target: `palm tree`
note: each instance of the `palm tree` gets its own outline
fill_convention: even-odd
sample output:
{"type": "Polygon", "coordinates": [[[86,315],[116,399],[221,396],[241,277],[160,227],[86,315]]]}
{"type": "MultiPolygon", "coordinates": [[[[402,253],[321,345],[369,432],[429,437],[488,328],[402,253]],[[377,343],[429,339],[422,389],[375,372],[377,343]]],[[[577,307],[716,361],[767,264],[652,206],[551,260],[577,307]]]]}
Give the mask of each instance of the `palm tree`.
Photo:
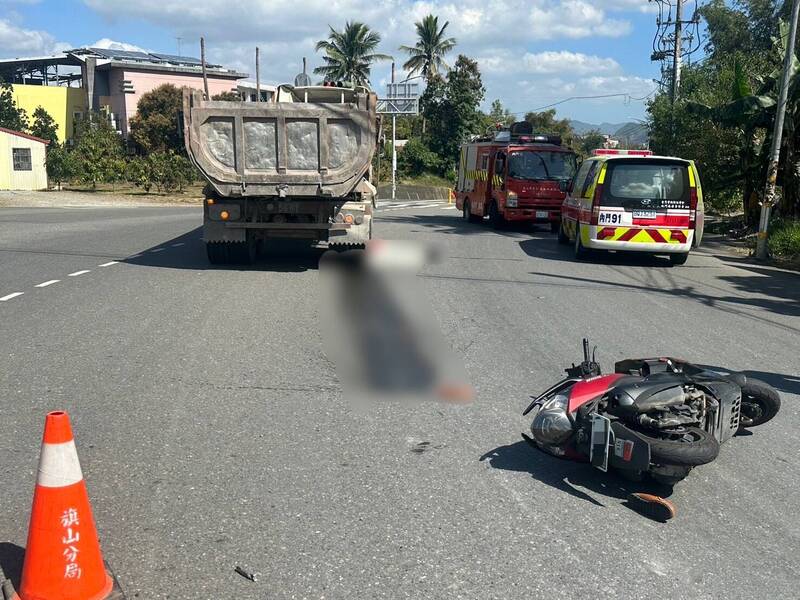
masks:
{"type": "Polygon", "coordinates": [[[313,72],[324,75],[327,80],[341,80],[350,82],[355,85],[369,85],[370,66],[373,62],[381,60],[392,60],[391,56],[374,52],[381,41],[381,36],[363,23],[357,22],[346,22],[344,28],[341,32],[330,27],[330,33],[327,40],[316,42],[316,51],[324,50],[325,54],[323,58],[325,65],[315,68],[313,72]]]}
{"type": "Polygon", "coordinates": [[[444,38],[449,22],[445,22],[440,30],[438,23],[438,17],[430,14],[415,24],[418,40],[413,47],[401,46],[400,50],[409,53],[410,59],[404,63],[403,68],[410,73],[419,73],[427,80],[443,71],[449,69],[443,57],[456,46],[456,38],[444,38]]]}

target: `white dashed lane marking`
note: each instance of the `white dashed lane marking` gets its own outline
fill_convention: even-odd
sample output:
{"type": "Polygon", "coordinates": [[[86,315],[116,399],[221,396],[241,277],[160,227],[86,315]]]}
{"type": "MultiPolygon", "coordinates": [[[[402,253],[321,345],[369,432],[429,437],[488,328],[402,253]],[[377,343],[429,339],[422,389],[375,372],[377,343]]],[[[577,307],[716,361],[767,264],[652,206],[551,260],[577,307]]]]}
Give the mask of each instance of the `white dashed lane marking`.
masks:
{"type": "MultiPolygon", "coordinates": [[[[24,294],[24,292],[14,292],[0,297],[0,302],[5,302],[24,294]]],[[[60,282],[62,280],[56,279],[52,279],[35,285],[36,288],[44,288],[60,282]]],[[[83,269],[68,274],[67,277],[77,277],[92,271],[89,269],[83,269]]],[[[113,260],[97,265],[101,268],[104,268],[119,264],[119,261],[113,260]]],[[[129,255],[125,260],[135,259],[143,256],[146,253],[142,252],[137,254],[129,255]]],[[[163,252],[168,247],[160,247],[149,250],[150,253],[156,253],[163,252]]],[[[177,248],[185,245],[185,242],[170,243],[170,247],[177,248]]]]}

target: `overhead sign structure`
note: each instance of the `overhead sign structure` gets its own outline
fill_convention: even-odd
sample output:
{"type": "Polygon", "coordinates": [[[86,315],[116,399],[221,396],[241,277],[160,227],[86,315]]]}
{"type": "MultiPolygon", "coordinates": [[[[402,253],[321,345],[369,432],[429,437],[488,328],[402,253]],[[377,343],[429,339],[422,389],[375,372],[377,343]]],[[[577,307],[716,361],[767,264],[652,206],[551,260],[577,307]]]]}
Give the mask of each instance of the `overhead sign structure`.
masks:
{"type": "MultiPolygon", "coordinates": [[[[392,115],[392,200],[396,198],[396,116],[401,115],[417,115],[419,111],[419,84],[405,81],[398,83],[386,83],[387,93],[386,97],[378,100],[377,107],[377,113],[392,115]]],[[[394,65],[391,77],[394,78],[394,65]]]]}
{"type": "Polygon", "coordinates": [[[381,114],[400,115],[416,115],[419,111],[419,83],[388,83],[386,97],[378,100],[377,112],[381,114]]]}

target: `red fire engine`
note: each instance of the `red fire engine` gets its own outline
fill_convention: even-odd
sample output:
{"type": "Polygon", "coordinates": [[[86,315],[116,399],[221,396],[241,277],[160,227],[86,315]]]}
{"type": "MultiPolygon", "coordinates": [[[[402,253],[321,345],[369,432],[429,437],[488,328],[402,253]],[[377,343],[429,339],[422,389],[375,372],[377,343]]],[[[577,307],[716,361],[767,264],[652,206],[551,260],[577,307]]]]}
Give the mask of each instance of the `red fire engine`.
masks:
{"type": "Polygon", "coordinates": [[[550,223],[552,232],[558,231],[562,206],[566,190],[576,171],[576,156],[572,150],[563,146],[560,136],[534,134],[530,123],[520,122],[513,125],[507,130],[498,131],[492,138],[480,138],[462,145],[460,158],[456,191],[456,204],[467,221],[480,223],[487,215],[492,226],[498,228],[509,222],[550,223]]]}

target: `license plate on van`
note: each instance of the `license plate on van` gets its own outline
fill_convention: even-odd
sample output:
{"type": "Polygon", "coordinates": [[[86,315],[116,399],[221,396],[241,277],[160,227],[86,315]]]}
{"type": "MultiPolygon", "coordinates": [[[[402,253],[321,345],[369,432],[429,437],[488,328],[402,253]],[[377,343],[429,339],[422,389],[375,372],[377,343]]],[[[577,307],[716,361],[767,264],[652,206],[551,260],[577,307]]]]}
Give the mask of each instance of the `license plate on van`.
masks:
{"type": "Polygon", "coordinates": [[[634,219],[657,219],[657,212],[649,210],[634,210],[632,214],[634,219]]]}
{"type": "Polygon", "coordinates": [[[541,211],[537,210],[536,213],[536,218],[539,219],[545,219],[549,217],[549,212],[547,211],[541,211]]]}

